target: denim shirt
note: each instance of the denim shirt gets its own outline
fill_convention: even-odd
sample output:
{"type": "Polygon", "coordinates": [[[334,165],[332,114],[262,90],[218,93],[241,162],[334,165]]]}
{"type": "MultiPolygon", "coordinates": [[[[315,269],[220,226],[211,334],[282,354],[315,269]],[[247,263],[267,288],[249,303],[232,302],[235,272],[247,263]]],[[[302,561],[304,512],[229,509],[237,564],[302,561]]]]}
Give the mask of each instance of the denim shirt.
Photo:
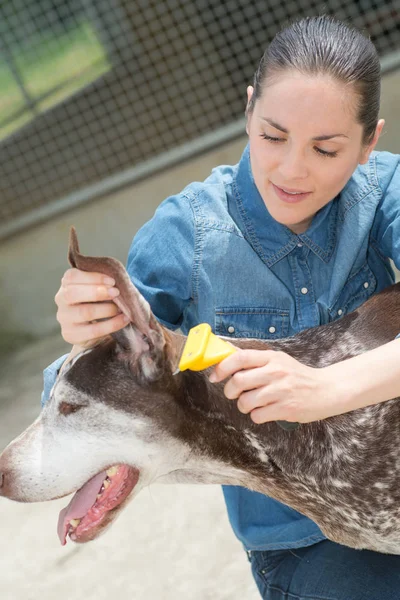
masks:
{"type": "MultiPolygon", "coordinates": [[[[271,217],[254,183],[247,146],[238,165],[218,166],[204,182],[191,183],[180,193],[166,199],[158,208],[153,218],[141,228],[135,237],[129,252],[127,270],[133,282],[149,303],[157,319],[170,330],[180,328],[185,333],[200,322],[208,322],[216,333],[226,336],[274,339],[293,335],[299,331],[335,320],[358,307],[372,295],[395,281],[389,258],[400,268],[400,156],[385,152],[373,152],[367,164],[359,165],[341,193],[315,215],[307,231],[298,235],[271,217]]],[[[306,546],[326,539],[313,521],[281,503],[255,492],[237,486],[222,486],[232,528],[246,549],[271,550],[306,546]]],[[[54,382],[57,369],[66,357],[62,357],[45,370],[44,403],[54,382]]]]}

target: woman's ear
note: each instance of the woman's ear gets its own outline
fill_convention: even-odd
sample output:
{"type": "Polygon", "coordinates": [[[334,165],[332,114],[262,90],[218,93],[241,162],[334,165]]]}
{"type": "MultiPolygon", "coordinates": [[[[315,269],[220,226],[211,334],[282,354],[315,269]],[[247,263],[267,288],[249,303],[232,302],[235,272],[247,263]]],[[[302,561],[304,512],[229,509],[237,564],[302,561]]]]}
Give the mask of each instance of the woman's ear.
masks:
{"type": "Polygon", "coordinates": [[[359,164],[364,164],[368,162],[371,153],[374,149],[378,141],[385,123],[385,119],[380,119],[377,124],[374,136],[372,140],[367,147],[363,148],[359,162],[359,164]]]}
{"type": "Polygon", "coordinates": [[[251,100],[254,92],[254,88],[252,86],[248,86],[247,89],[247,102],[245,114],[246,116],[246,132],[249,136],[249,125],[252,111],[254,107],[253,105],[249,111],[251,104],[251,100]]]}
{"type": "Polygon", "coordinates": [[[247,88],[247,107],[246,111],[248,108],[254,91],[254,89],[253,87],[249,85],[247,88]]]}

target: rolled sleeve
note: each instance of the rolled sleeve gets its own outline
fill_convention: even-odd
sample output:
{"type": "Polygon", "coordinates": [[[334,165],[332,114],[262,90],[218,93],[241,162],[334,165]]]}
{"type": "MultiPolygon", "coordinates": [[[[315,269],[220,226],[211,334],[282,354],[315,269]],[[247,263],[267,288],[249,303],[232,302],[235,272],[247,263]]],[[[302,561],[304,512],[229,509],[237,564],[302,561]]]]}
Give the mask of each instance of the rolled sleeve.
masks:
{"type": "Polygon", "coordinates": [[[159,207],[153,218],[140,229],[133,241],[128,255],[127,268],[128,273],[135,286],[149,303],[156,318],[166,327],[173,330],[181,326],[185,309],[193,299],[192,291],[193,287],[192,277],[193,273],[195,234],[194,218],[189,198],[183,194],[167,198],[159,207]]]}
{"type": "Polygon", "coordinates": [[[41,398],[41,404],[42,408],[46,404],[50,397],[50,394],[56,380],[59,370],[68,356],[70,356],[66,354],[56,360],[43,371],[44,386],[41,398]]]}
{"type": "Polygon", "coordinates": [[[377,162],[379,177],[379,182],[382,194],[382,197],[377,210],[374,223],[371,231],[371,235],[381,253],[386,257],[392,259],[397,268],[400,269],[400,155],[391,155],[387,153],[382,153],[384,157],[377,156],[377,162]]]}

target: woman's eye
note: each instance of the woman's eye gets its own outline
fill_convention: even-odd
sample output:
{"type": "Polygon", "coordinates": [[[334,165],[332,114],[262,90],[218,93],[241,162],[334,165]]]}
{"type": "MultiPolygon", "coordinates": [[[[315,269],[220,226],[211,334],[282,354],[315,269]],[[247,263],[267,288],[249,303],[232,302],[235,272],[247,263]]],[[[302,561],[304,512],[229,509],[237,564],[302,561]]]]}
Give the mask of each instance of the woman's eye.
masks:
{"type": "Polygon", "coordinates": [[[330,157],[334,157],[338,155],[337,151],[331,152],[325,151],[321,149],[316,147],[315,149],[321,156],[330,157]]]}
{"type": "MultiPolygon", "coordinates": [[[[336,151],[331,152],[325,151],[317,147],[314,147],[314,149],[318,155],[324,157],[333,158],[337,156],[338,152],[336,151]]],[[[260,134],[260,136],[266,140],[274,143],[279,142],[283,142],[286,140],[283,138],[273,137],[268,135],[264,133],[260,134]]]]}
{"type": "Polygon", "coordinates": [[[284,141],[284,139],[282,138],[273,137],[269,136],[268,135],[263,133],[261,136],[262,138],[272,142],[277,142],[284,141]]]}

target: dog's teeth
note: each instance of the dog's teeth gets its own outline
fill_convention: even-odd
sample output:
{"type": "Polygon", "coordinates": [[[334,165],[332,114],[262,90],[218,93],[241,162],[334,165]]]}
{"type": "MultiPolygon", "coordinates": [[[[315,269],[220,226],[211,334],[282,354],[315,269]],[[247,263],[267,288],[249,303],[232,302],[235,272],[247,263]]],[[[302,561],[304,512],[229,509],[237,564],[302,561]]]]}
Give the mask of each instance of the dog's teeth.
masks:
{"type": "Polygon", "coordinates": [[[107,489],[110,485],[111,482],[107,480],[104,480],[103,485],[104,489],[107,489]]]}
{"type": "Polygon", "coordinates": [[[75,529],[79,524],[81,519],[72,519],[71,521],[70,519],[70,523],[75,529]]]}
{"type": "Polygon", "coordinates": [[[115,466],[113,467],[112,467],[106,471],[107,475],[111,477],[115,475],[117,473],[118,469],[119,468],[115,466]]]}

